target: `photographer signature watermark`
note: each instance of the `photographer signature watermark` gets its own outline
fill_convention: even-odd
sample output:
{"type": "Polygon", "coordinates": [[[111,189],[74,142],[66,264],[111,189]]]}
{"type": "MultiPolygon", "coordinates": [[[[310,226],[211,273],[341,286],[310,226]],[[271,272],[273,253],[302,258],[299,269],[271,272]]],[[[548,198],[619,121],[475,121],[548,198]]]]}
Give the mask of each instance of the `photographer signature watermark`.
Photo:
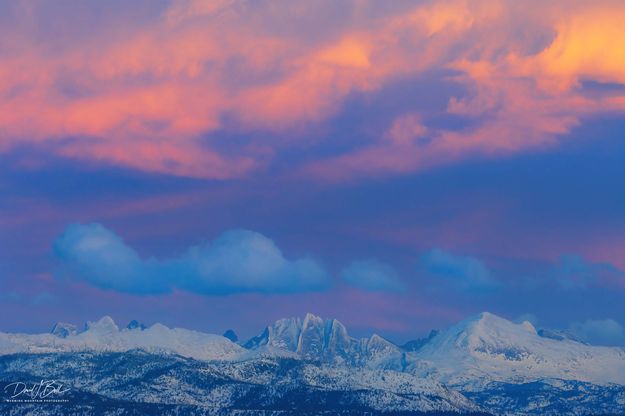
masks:
{"type": "Polygon", "coordinates": [[[62,396],[71,390],[58,380],[42,380],[35,383],[19,382],[15,382],[5,385],[3,393],[4,393],[4,403],[67,403],[70,401],[62,396]]]}

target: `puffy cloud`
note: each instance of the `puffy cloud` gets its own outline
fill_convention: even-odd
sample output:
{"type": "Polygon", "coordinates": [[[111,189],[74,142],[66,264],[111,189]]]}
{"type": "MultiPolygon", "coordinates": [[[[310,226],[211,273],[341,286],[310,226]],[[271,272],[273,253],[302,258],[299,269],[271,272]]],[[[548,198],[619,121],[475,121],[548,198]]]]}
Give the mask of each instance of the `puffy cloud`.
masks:
{"type": "Polygon", "coordinates": [[[342,270],[340,276],[344,281],[353,286],[369,291],[375,291],[398,292],[403,290],[404,286],[392,266],[380,262],[376,260],[356,260],[342,270]]]}
{"type": "Polygon", "coordinates": [[[414,140],[422,137],[426,135],[427,129],[418,115],[414,114],[409,114],[397,118],[386,133],[384,137],[390,140],[397,145],[408,144],[414,140]]]}
{"type": "Polygon", "coordinates": [[[497,281],[494,280],[489,269],[479,260],[473,257],[469,256],[456,255],[439,249],[433,249],[422,255],[420,259],[420,266],[427,272],[435,276],[443,278],[456,287],[469,290],[490,290],[499,286],[497,281]]]}
{"type": "Polygon", "coordinates": [[[287,260],[274,242],[261,234],[246,230],[227,230],[212,242],[192,247],[183,255],[177,258],[163,260],[154,258],[143,259],[117,235],[99,224],[76,224],[68,227],[54,244],[54,251],[61,262],[63,273],[72,278],[86,282],[101,288],[137,294],[156,294],[169,292],[175,288],[197,293],[222,295],[241,292],[284,293],[321,290],[329,286],[329,278],[323,267],[311,258],[305,257],[292,260],[287,260]]]}
{"type": "Polygon", "coordinates": [[[598,263],[589,261],[580,256],[571,254],[561,255],[558,263],[554,269],[554,275],[556,280],[559,285],[566,289],[579,289],[591,286],[606,285],[622,286],[625,281],[625,272],[608,263],[598,263]]]}
{"type": "Polygon", "coordinates": [[[592,344],[603,345],[622,345],[625,341],[625,330],[621,324],[612,319],[594,320],[590,319],[585,321],[571,324],[569,328],[570,331],[584,341],[592,344]]]}
{"type": "Polygon", "coordinates": [[[623,94],[586,94],[581,85],[584,81],[625,84],[625,58],[615,45],[625,42],[621,22],[625,17],[625,7],[621,1],[596,2],[561,0],[551,2],[502,0],[394,2],[384,6],[374,1],[317,1],[313,3],[235,0],[174,0],[170,2],[113,2],[105,13],[93,2],[69,2],[64,8],[49,0],[27,5],[16,1],[3,5],[0,33],[4,41],[0,59],[0,152],[25,143],[37,146],[44,142],[51,151],[64,156],[113,163],[149,171],[188,176],[225,179],[245,175],[268,164],[283,148],[308,145],[309,138],[299,127],[325,123],[338,115],[345,100],[356,92],[363,96],[385,88],[398,79],[442,72],[458,85],[458,92],[448,97],[446,113],[472,121],[460,129],[428,126],[427,114],[394,115],[386,133],[303,168],[304,173],[339,180],[365,175],[398,174],[417,171],[469,157],[494,157],[555,144],[586,116],[625,110],[623,94]],[[261,129],[279,133],[263,143],[240,143],[221,149],[227,133],[261,129]]]}

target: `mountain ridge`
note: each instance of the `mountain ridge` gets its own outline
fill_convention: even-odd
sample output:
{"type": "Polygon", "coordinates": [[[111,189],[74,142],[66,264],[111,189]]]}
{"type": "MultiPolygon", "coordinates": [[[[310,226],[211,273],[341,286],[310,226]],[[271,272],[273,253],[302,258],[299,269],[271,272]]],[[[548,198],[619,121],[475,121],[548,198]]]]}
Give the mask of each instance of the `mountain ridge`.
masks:
{"type": "Polygon", "coordinates": [[[299,318],[279,319],[241,346],[222,336],[157,324],[146,327],[135,321],[121,328],[109,316],[87,323],[80,332],[73,324],[59,323],[47,334],[22,334],[0,333],[0,373],[3,377],[28,375],[32,379],[51,377],[71,381],[89,394],[96,393],[112,399],[136,402],[139,410],[147,402],[192,406],[189,414],[201,414],[213,406],[226,414],[233,409],[258,409],[245,414],[297,414],[301,410],[326,413],[336,408],[366,411],[372,414],[418,414],[424,412],[479,413],[533,415],[623,414],[619,409],[625,409],[625,349],[591,346],[563,337],[542,337],[530,322],[515,323],[489,313],[480,313],[430,336],[414,350],[400,347],[376,334],[361,338],[350,337],[347,327],[335,319],[325,320],[312,314],[299,318]]]}

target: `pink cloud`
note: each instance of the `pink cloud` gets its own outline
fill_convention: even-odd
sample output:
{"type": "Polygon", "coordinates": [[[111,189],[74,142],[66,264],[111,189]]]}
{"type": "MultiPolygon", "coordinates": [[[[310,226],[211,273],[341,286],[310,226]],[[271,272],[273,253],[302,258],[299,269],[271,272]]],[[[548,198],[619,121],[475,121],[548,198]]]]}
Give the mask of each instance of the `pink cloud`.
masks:
{"type": "Polygon", "coordinates": [[[431,71],[456,70],[455,82],[469,91],[469,96],[451,97],[447,112],[478,121],[476,125],[457,131],[427,128],[421,114],[398,114],[379,141],[302,168],[305,174],[337,180],[363,176],[413,172],[475,156],[494,157],[554,145],[586,116],[625,109],[624,97],[587,97],[578,87],[582,80],[625,84],[625,55],[612,46],[625,42],[620,22],[625,18],[625,6],[615,1],[596,3],[569,1],[519,3],[510,0],[421,2],[408,9],[399,5],[383,10],[373,3],[356,1],[339,6],[334,2],[276,5],[233,0],[214,1],[176,0],[163,10],[139,21],[112,16],[81,16],[98,29],[86,32],[87,25],[46,14],[54,4],[43,2],[30,6],[14,6],[9,23],[0,30],[7,45],[0,56],[0,151],[5,152],[18,145],[47,143],[53,152],[66,157],[111,163],[143,170],[183,176],[223,179],[241,177],[264,167],[283,148],[306,145],[300,128],[322,123],[340,112],[344,100],[353,92],[374,92],[401,76],[415,76],[431,71]],[[219,150],[218,138],[204,139],[232,127],[222,123],[225,116],[234,118],[238,131],[265,130],[288,135],[291,139],[271,141],[260,146],[240,146],[227,154],[219,150]],[[42,24],[52,20],[65,30],[56,42],[41,42],[54,34],[42,24]],[[428,140],[415,142],[412,138],[425,136],[428,140]]]}

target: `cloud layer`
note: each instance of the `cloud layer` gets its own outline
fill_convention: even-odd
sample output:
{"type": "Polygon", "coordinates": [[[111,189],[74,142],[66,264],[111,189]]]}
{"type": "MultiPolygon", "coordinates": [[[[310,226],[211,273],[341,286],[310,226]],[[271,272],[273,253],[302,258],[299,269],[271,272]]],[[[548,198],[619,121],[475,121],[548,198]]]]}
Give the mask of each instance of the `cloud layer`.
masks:
{"type": "Polygon", "coordinates": [[[625,85],[625,55],[614,46],[625,42],[621,23],[625,17],[625,5],[620,1],[597,2],[561,0],[551,2],[502,0],[394,2],[385,6],[376,1],[317,1],[312,3],[235,0],[173,0],[169,2],[112,2],[106,13],[93,1],[64,3],[49,0],[35,3],[5,2],[2,8],[0,70],[0,151],[5,152],[21,145],[44,146],[57,154],[82,160],[96,160],[154,172],[205,178],[234,178],[262,168],[291,148],[308,148],[311,128],[319,130],[341,115],[346,100],[357,95],[364,99],[403,79],[435,74],[456,85],[456,90],[437,97],[448,102],[442,114],[465,121],[458,129],[434,124],[431,108],[406,109],[390,115],[385,127],[364,133],[361,141],[337,152],[315,156],[299,169],[302,173],[333,180],[412,172],[470,157],[493,157],[554,145],[586,116],[625,111],[623,89],[589,88],[588,85],[625,85]],[[266,131],[272,139],[231,141],[230,135],[254,131],[266,131]]]}
{"type": "Polygon", "coordinates": [[[457,288],[465,290],[488,290],[496,288],[500,285],[493,277],[489,269],[479,260],[473,257],[469,256],[456,255],[439,249],[432,249],[420,257],[420,266],[428,273],[440,278],[446,279],[451,285],[457,288]]]}
{"type": "Polygon", "coordinates": [[[375,260],[358,260],[353,262],[341,271],[341,278],[350,285],[369,291],[398,292],[403,290],[404,286],[399,278],[397,273],[392,266],[375,260]]]}
{"type": "Polygon", "coordinates": [[[582,289],[594,286],[623,286],[625,281],[625,272],[619,269],[612,264],[608,263],[598,263],[589,261],[580,256],[571,254],[561,255],[558,263],[555,268],[554,275],[559,285],[567,289],[582,289]]]}
{"type": "Polygon", "coordinates": [[[69,277],[89,283],[97,287],[135,294],[154,294],[165,293],[178,289],[204,294],[221,295],[248,292],[271,293],[292,293],[325,289],[329,284],[329,277],[323,267],[313,259],[305,257],[292,260],[286,259],[274,242],[261,234],[246,230],[233,230],[225,232],[212,242],[190,248],[184,255],[174,259],[162,260],[153,258],[143,259],[118,236],[99,224],[76,224],[68,227],[54,244],[54,251],[62,265],[62,272],[69,277]]]}
{"type": "Polygon", "coordinates": [[[571,324],[569,330],[583,340],[592,344],[599,345],[622,345],[625,341],[625,329],[616,321],[612,319],[594,320],[591,319],[580,322],[571,324]]]}

